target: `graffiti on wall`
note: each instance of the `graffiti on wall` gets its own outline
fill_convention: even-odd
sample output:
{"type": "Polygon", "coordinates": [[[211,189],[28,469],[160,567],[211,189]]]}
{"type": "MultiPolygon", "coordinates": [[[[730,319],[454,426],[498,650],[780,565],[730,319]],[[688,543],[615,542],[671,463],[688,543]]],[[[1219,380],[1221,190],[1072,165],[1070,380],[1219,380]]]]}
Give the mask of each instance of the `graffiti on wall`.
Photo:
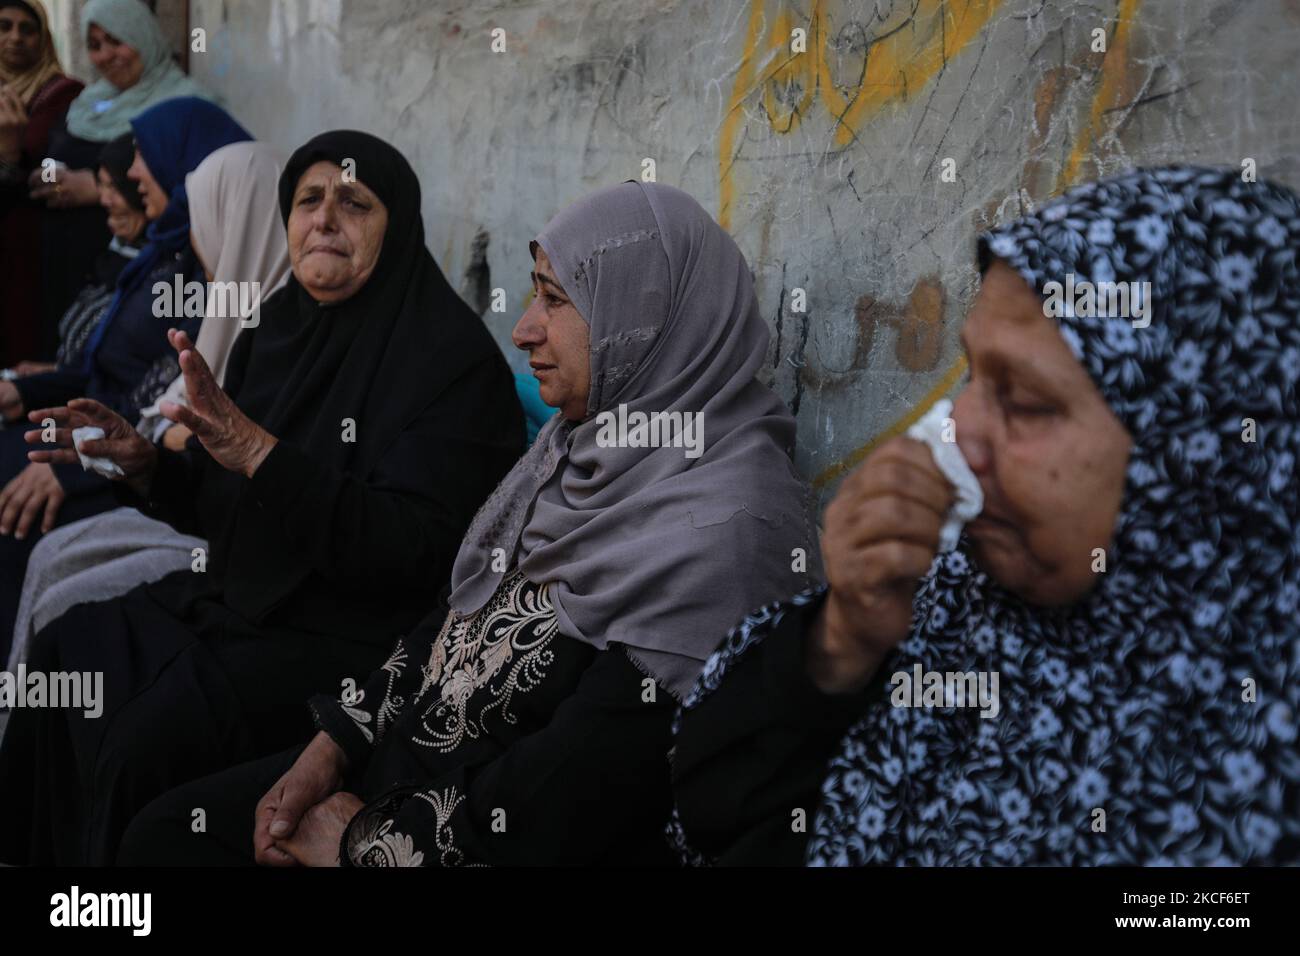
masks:
{"type": "MultiPolygon", "coordinates": [[[[832,3],[814,0],[805,16],[784,3],[752,0],[744,40],[718,139],[718,222],[733,229],[741,157],[750,124],[759,123],[777,135],[788,136],[813,117],[829,126],[822,163],[830,164],[838,153],[861,148],[860,133],[885,110],[926,109],[929,86],[978,41],[1002,6],[1002,0],[916,0],[867,4],[836,22],[832,3]]],[[[825,488],[865,458],[879,443],[905,431],[933,401],[952,390],[966,370],[961,355],[939,368],[949,298],[940,275],[918,276],[910,294],[901,302],[881,301],[865,293],[853,303],[855,345],[846,367],[830,371],[806,360],[790,363],[798,368],[797,397],[805,388],[821,392],[834,387],[836,378],[862,373],[878,337],[893,336],[893,359],[899,369],[933,378],[933,385],[910,409],[815,474],[815,485],[825,488]]],[[[1079,75],[1080,69],[1050,69],[1035,92],[1035,122],[1029,126],[1017,208],[1058,193],[1097,168],[1093,160],[1107,149],[1107,141],[1122,120],[1125,99],[1135,92],[1128,49],[1139,0],[1118,0],[1107,23],[1103,52],[1083,52],[1085,81],[1093,88],[1067,157],[1048,184],[1043,180],[1045,133],[1068,85],[1079,75]]],[[[989,222],[1008,216],[1006,196],[986,214],[989,222]]],[[[937,151],[926,162],[932,170],[941,161],[937,151]]],[[[786,315],[778,311],[778,337],[786,315]]]]}

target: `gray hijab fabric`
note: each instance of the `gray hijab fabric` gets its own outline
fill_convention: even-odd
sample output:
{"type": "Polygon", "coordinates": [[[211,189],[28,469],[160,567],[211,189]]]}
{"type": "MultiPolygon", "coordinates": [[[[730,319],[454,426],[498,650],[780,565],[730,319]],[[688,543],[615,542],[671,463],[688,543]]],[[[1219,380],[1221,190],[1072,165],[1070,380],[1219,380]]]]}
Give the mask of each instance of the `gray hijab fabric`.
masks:
{"type": "Polygon", "coordinates": [[[766,355],[770,335],[758,309],[748,264],[730,236],[684,191],[652,183],[628,182],[596,192],[559,213],[535,240],[549,256],[561,284],[590,329],[592,375],[587,417],[581,424],[552,417],[530,449],[484,505],[469,529],[454,567],[450,605],[460,615],[475,612],[490,600],[511,558],[531,581],[551,584],[562,633],[602,649],[612,642],[624,644],[631,658],[679,699],[690,688],[717,642],[748,610],[778,594],[791,595],[822,574],[808,490],[792,463],[796,424],[783,403],[755,377],[766,355]],[[690,412],[702,415],[704,447],[700,457],[688,458],[683,447],[599,447],[599,412],[616,412],[621,404],[630,412],[690,412]],[[495,548],[508,560],[493,562],[495,548]]]}

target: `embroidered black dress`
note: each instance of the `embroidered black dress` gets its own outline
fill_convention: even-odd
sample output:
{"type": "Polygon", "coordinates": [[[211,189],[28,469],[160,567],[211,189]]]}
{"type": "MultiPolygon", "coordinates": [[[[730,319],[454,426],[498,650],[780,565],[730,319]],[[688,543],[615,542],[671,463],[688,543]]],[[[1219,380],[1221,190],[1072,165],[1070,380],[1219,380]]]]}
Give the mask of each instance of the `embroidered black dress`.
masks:
{"type": "Polygon", "coordinates": [[[400,153],[368,134],[343,132],[315,138],[293,155],[280,180],[281,213],[287,222],[295,184],[316,160],[354,158],[390,212],[383,245],[371,278],[354,296],[336,303],[317,303],[293,276],[261,306],[261,323],[240,333],[232,346],[223,387],[244,414],[278,439],[251,478],[223,467],[192,440],[186,454],[161,451],[146,502],[118,483],[115,490],[146,513],[208,541],[206,568],[177,572],[112,600],[76,605],[38,632],[31,645],[28,670],[103,672],[103,716],[87,720],[79,710],[15,710],[0,748],[0,862],[112,863],[127,824],[149,801],[186,781],[281,750],[312,732],[303,701],[369,669],[435,606],[471,518],[523,449],[523,419],[508,366],[482,320],[452,291],[424,244],[418,179],[400,153]]]}
{"type": "MultiPolygon", "coordinates": [[[[466,619],[438,611],[399,642],[386,663],[352,693],[310,701],[318,725],[340,743],[356,773],[345,785],[368,802],[343,833],[340,859],[344,866],[576,864],[664,865],[672,861],[662,830],[669,811],[667,748],[674,700],[631,662],[618,644],[601,651],[560,634],[548,591],[516,571],[506,576],[490,603],[466,619]]],[[[136,864],[251,864],[253,806],[296,759],[301,747],[182,786],[149,806],[133,823],[124,842],[122,862],[136,864]],[[197,805],[207,809],[207,832],[191,832],[191,811],[197,805]]]]}

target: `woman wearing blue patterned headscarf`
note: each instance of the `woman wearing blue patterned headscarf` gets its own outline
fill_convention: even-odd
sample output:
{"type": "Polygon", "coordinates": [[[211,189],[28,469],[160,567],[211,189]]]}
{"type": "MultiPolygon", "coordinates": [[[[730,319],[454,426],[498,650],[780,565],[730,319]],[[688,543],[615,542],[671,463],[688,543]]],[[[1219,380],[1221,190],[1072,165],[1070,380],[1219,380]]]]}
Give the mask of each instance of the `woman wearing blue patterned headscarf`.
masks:
{"type": "Polygon", "coordinates": [[[1300,201],[1286,189],[1209,168],[1173,168],[1130,173],[1084,186],[979,239],[984,286],[963,332],[973,374],[953,413],[957,443],[979,479],[987,506],[956,550],[933,558],[942,511],[920,491],[887,513],[874,504],[893,473],[925,488],[925,447],[902,439],[884,446],[850,478],[828,512],[824,549],[831,586],[758,611],[730,634],[679,713],[674,768],[677,808],[669,834],[687,861],[728,862],[779,859],[813,864],[1147,864],[1294,863],[1300,860],[1300,527],[1295,468],[1300,445],[1300,201]],[[900,693],[903,674],[998,674],[998,705],[982,710],[900,693]],[[1061,302],[1056,284],[1081,290],[1123,289],[1131,308],[1113,312],[1079,295],[1061,302]],[[888,633],[889,594],[906,597],[902,630],[888,633]],[[880,564],[911,562],[913,571],[881,586],[880,564]],[[1107,409],[1081,428],[1075,411],[1099,400],[1107,409]],[[853,560],[893,534],[876,562],[853,560]]]}

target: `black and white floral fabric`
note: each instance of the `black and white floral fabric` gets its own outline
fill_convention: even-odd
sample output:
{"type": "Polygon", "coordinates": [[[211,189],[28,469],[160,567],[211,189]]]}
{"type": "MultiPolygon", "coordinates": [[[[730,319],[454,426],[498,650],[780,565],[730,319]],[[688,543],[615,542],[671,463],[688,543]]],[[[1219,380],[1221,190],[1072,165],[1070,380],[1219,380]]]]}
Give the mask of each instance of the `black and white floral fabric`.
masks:
{"type": "MultiPolygon", "coordinates": [[[[938,558],[918,591],[911,634],[885,666],[891,671],[998,671],[1001,712],[984,720],[976,708],[893,708],[886,689],[851,729],[830,765],[808,847],[809,864],[1220,864],[1300,862],[1300,527],[1295,462],[1300,445],[1300,202],[1287,190],[1228,171],[1184,167],[1133,172],[1077,188],[1026,217],[979,238],[980,267],[1001,258],[1041,293],[1051,280],[1150,282],[1150,325],[1136,329],[1131,317],[1063,317],[1061,332],[1133,439],[1125,496],[1105,574],[1088,600],[1064,612],[1029,607],[984,576],[960,549],[938,558]]],[[[731,660],[761,638],[761,624],[708,662],[702,680],[715,686],[731,660]]]]}

